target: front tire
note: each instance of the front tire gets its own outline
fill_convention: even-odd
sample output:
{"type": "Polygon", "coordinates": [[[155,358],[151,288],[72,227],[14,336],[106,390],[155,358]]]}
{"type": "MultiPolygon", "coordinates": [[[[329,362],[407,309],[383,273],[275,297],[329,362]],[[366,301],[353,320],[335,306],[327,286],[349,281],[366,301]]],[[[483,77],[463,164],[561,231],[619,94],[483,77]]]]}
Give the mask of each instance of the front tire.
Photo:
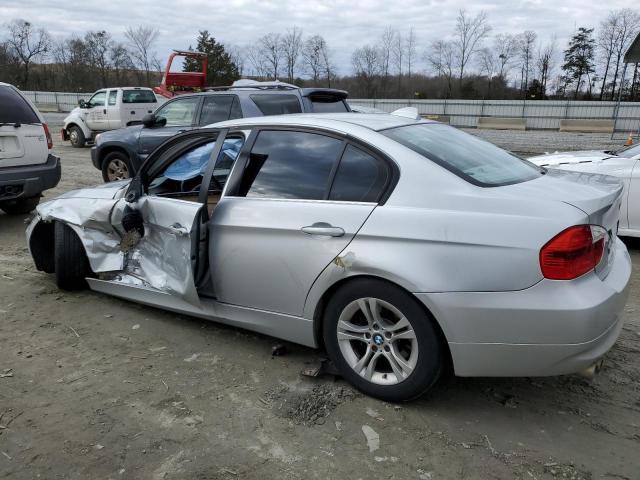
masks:
{"type": "Polygon", "coordinates": [[[0,208],[9,215],[27,214],[34,210],[37,205],[38,205],[40,200],[40,195],[35,197],[25,198],[20,198],[15,200],[11,200],[4,203],[0,204],[0,208]]]}
{"type": "Polygon", "coordinates": [[[71,144],[73,148],[83,148],[86,143],[86,139],[84,134],[81,128],[77,126],[73,126],[69,128],[69,139],[71,144]]]}
{"type": "Polygon", "coordinates": [[[433,386],[439,377],[443,366],[442,349],[433,320],[415,298],[397,286],[376,279],[360,279],[352,281],[341,288],[330,298],[325,311],[323,326],[323,335],[326,348],[330,358],[346,379],[365,394],[387,401],[395,402],[411,400],[423,394],[433,386]]]}
{"type": "Polygon", "coordinates": [[[102,174],[104,182],[108,183],[109,182],[128,179],[133,175],[133,171],[131,163],[126,153],[118,151],[112,152],[105,156],[105,158],[102,164],[102,174]]]}
{"type": "Polygon", "coordinates": [[[73,229],[64,223],[55,222],[54,239],[55,243],[54,250],[55,276],[58,287],[64,290],[78,290],[86,287],[86,278],[91,272],[89,264],[83,244],[73,229]]]}

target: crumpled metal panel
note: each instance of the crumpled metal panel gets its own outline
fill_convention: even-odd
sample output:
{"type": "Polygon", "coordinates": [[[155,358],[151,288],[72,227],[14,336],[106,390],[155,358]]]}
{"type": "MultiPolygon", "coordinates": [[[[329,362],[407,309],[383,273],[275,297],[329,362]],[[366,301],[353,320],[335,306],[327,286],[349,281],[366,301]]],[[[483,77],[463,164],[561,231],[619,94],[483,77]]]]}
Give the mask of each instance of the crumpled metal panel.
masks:
{"type": "Polygon", "coordinates": [[[192,228],[202,206],[198,203],[151,196],[144,196],[133,207],[139,210],[145,221],[145,235],[126,253],[125,266],[125,273],[139,278],[152,287],[161,291],[178,295],[186,301],[195,305],[200,304],[195,284],[192,266],[192,228]]]}
{"type": "Polygon", "coordinates": [[[111,211],[118,200],[100,198],[96,199],[86,198],[60,198],[39,205],[36,210],[37,214],[27,229],[27,238],[29,243],[35,225],[39,222],[61,221],[70,226],[77,234],[84,245],[91,268],[96,273],[122,270],[124,265],[124,256],[120,249],[120,236],[112,227],[110,221],[111,211]]]}

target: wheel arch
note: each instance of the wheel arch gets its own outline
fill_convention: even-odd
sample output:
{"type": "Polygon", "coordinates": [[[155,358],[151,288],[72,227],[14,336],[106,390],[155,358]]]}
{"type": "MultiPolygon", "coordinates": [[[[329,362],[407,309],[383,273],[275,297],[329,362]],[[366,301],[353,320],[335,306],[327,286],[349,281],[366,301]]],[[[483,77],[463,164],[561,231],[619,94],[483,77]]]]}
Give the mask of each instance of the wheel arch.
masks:
{"type": "Polygon", "coordinates": [[[102,147],[99,154],[98,159],[99,165],[102,169],[105,158],[110,154],[117,152],[124,153],[127,157],[131,163],[133,167],[137,170],[137,165],[133,156],[131,152],[127,148],[122,145],[116,144],[112,145],[107,145],[102,147]]]}
{"type": "Polygon", "coordinates": [[[444,353],[444,358],[448,368],[453,369],[453,360],[446,336],[437,318],[426,305],[418,299],[408,290],[398,283],[379,276],[368,274],[358,274],[346,277],[338,280],[329,286],[322,294],[316,304],[313,313],[313,325],[314,339],[317,346],[324,351],[325,347],[322,333],[325,310],[330,298],[339,290],[348,284],[356,281],[365,279],[378,281],[400,289],[409,295],[414,299],[424,312],[426,317],[433,325],[437,333],[439,341],[444,353]]]}
{"type": "Polygon", "coordinates": [[[83,123],[75,120],[73,120],[64,126],[64,131],[65,131],[68,138],[69,134],[69,130],[74,127],[76,127],[80,129],[83,133],[85,137],[85,139],[90,139],[92,131],[89,129],[83,123]]]}

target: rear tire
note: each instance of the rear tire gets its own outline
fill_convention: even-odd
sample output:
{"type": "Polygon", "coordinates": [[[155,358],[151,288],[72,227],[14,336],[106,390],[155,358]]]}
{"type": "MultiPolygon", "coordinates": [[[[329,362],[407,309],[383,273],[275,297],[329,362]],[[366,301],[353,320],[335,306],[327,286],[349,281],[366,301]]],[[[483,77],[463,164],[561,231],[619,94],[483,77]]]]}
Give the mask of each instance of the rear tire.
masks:
{"type": "Polygon", "coordinates": [[[77,148],[83,148],[86,143],[86,139],[84,134],[81,128],[77,126],[73,126],[69,128],[69,139],[72,147],[77,148]]]}
{"type": "Polygon", "coordinates": [[[377,279],[357,279],[348,283],[337,291],[330,299],[325,310],[323,325],[323,335],[327,353],[344,378],[364,393],[385,401],[398,402],[411,400],[425,393],[437,382],[444,365],[443,356],[438,333],[432,319],[414,297],[395,285],[377,279]]]}
{"type": "Polygon", "coordinates": [[[102,174],[104,182],[108,183],[109,182],[127,179],[132,177],[133,171],[129,157],[126,153],[119,151],[115,151],[106,155],[102,164],[102,174]]]}
{"type": "Polygon", "coordinates": [[[9,201],[5,203],[0,204],[0,208],[9,215],[27,214],[34,210],[37,205],[38,205],[40,200],[40,196],[36,196],[38,197],[22,198],[18,199],[9,201]]]}
{"type": "Polygon", "coordinates": [[[87,286],[85,278],[91,274],[91,271],[84,247],[79,238],[72,228],[65,224],[60,222],[56,222],[54,235],[55,241],[54,259],[55,269],[55,276],[58,287],[65,290],[77,290],[85,288],[87,286]]]}

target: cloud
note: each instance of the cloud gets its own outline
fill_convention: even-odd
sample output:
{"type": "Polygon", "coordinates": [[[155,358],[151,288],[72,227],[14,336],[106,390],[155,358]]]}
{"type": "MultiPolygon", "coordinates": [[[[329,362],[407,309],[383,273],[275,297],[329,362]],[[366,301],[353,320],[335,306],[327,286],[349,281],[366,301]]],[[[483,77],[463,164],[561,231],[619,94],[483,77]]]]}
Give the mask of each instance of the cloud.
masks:
{"type": "Polygon", "coordinates": [[[351,52],[355,46],[367,43],[375,43],[387,25],[404,32],[412,25],[417,33],[419,58],[432,40],[446,38],[452,34],[459,8],[466,8],[471,14],[485,9],[494,33],[518,33],[525,30],[535,30],[543,43],[556,34],[562,48],[575,28],[581,26],[596,27],[610,9],[629,7],[629,0],[612,0],[604,3],[591,0],[563,0],[479,1],[471,4],[465,0],[396,0],[392,2],[377,0],[329,0],[318,2],[305,2],[298,0],[260,1],[238,0],[177,0],[162,2],[146,0],[128,1],[69,0],[53,2],[49,0],[2,0],[0,4],[0,23],[15,18],[23,18],[47,29],[55,36],[83,35],[87,30],[107,30],[120,40],[124,39],[124,29],[141,24],[156,26],[161,33],[157,46],[158,56],[163,62],[172,48],[183,49],[195,44],[197,31],[207,29],[221,42],[241,46],[247,45],[262,35],[272,31],[283,32],[296,25],[307,34],[321,34],[327,40],[340,73],[349,73],[351,52]]]}

